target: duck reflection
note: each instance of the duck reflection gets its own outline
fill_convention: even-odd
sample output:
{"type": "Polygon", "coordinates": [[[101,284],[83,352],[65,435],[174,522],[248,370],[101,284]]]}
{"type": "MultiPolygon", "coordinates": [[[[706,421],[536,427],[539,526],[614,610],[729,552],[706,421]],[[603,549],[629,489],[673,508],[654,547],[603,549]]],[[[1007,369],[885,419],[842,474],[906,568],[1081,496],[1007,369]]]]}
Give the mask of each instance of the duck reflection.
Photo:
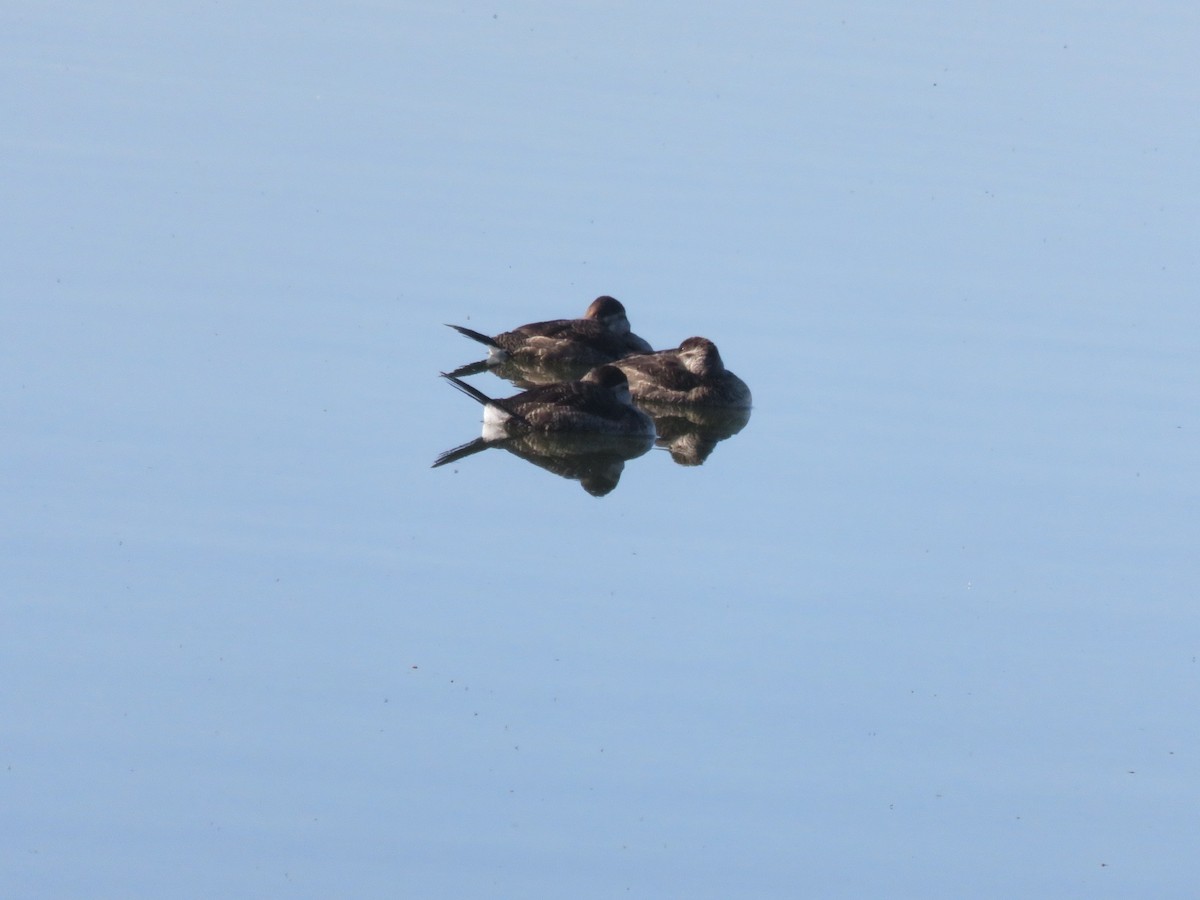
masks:
{"type": "Polygon", "coordinates": [[[653,418],[657,433],[656,445],[669,451],[674,463],[685,466],[699,466],[705,462],[718,443],[740,432],[750,420],[751,408],[709,408],[641,401],[637,404],[653,418]]]}
{"type": "Polygon", "coordinates": [[[585,363],[519,360],[508,358],[497,361],[483,360],[458,367],[447,374],[460,378],[490,372],[507,381],[519,389],[525,389],[581,379],[595,366],[585,363]]]}
{"type": "Polygon", "coordinates": [[[566,479],[578,481],[586,492],[597,497],[604,496],[617,487],[626,461],[642,456],[654,446],[654,438],[649,435],[634,436],[595,434],[532,433],[493,441],[481,437],[439,455],[432,467],[443,466],[491,448],[503,449],[524,460],[566,479]]]}

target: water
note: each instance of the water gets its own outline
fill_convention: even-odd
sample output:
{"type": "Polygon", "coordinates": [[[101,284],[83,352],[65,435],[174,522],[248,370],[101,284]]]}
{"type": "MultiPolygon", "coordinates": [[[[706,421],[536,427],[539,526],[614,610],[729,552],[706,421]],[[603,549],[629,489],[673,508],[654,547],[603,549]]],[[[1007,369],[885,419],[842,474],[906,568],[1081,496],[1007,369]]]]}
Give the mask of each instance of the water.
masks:
{"type": "MultiPolygon", "coordinates": [[[[60,3],[6,13],[2,366],[6,435],[2,650],[3,877],[14,896],[288,895],[305,896],[1190,896],[1197,879],[1197,437],[1196,196],[1195,11],[1181,4],[956,10],[934,7],[691,8],[343,6],[327,13],[274,4],[245,10],[60,3]],[[705,334],[755,393],[751,421],[695,468],[658,449],[630,461],[606,497],[498,450],[432,470],[435,455],[478,434],[479,409],[436,376],[479,355],[446,321],[493,333],[523,322],[577,314],[601,292],[622,299],[636,331],[660,347],[705,334]]],[[[490,393],[512,390],[491,375],[474,377],[490,393]]]]}

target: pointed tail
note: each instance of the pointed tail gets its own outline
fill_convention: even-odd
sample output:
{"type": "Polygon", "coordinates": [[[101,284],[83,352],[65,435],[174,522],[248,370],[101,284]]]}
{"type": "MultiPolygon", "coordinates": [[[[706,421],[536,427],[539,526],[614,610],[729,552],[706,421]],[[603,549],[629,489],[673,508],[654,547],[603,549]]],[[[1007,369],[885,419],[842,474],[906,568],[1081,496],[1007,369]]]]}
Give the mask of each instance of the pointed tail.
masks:
{"type": "Polygon", "coordinates": [[[460,377],[478,374],[488,371],[490,367],[487,360],[480,360],[480,361],[464,365],[457,368],[448,373],[450,376],[460,377]]]}
{"type": "Polygon", "coordinates": [[[446,379],[458,390],[485,406],[490,405],[500,410],[511,419],[529,428],[527,420],[513,410],[509,409],[505,401],[491,398],[476,388],[452,374],[453,373],[438,373],[446,379]]]}
{"type": "Polygon", "coordinates": [[[461,334],[469,338],[485,345],[494,350],[500,351],[504,350],[496,342],[493,338],[471,329],[447,323],[447,326],[457,331],[461,334]]]}
{"type": "Polygon", "coordinates": [[[443,372],[439,374],[446,379],[458,390],[485,406],[496,402],[481,391],[452,374],[443,372]]]}
{"type": "Polygon", "coordinates": [[[471,441],[441,453],[430,467],[436,468],[459,460],[482,451],[498,443],[486,441],[482,436],[471,441]]]}

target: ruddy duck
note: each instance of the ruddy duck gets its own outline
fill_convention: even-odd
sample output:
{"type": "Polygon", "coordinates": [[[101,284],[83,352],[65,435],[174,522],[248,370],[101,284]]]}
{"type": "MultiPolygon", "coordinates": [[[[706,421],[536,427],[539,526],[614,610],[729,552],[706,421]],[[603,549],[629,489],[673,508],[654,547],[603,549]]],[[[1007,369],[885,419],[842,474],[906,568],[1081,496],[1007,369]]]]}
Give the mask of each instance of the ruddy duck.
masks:
{"type": "Polygon", "coordinates": [[[508,398],[500,399],[492,398],[453,375],[442,374],[452,385],[484,406],[482,437],[484,441],[493,442],[536,431],[564,433],[568,432],[651,437],[655,434],[652,418],[633,405],[628,379],[620,369],[606,365],[589,372],[582,380],[535,387],[508,398]]]}
{"type": "Polygon", "coordinates": [[[682,342],[678,348],[624,358],[613,363],[626,374],[633,397],[640,402],[720,407],[748,407],[752,404],[750,390],[742,380],[726,369],[715,344],[704,337],[690,337],[682,342]]]}
{"type": "Polygon", "coordinates": [[[462,326],[448,325],[462,334],[489,347],[488,366],[496,366],[507,361],[528,365],[555,364],[592,367],[608,363],[627,355],[653,352],[651,346],[643,339],[633,334],[623,305],[612,296],[601,296],[592,302],[581,319],[568,319],[531,323],[492,337],[462,326]]]}

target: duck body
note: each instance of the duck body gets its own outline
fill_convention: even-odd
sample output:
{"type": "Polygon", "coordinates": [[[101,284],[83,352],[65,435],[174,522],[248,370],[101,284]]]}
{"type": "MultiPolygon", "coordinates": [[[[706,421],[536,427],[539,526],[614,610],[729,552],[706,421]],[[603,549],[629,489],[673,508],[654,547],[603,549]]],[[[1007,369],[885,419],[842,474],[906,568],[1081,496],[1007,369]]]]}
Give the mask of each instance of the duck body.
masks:
{"type": "Polygon", "coordinates": [[[715,344],[704,337],[690,337],[682,342],[678,348],[627,357],[614,361],[613,365],[626,374],[632,396],[636,401],[645,403],[730,408],[750,408],[752,399],[751,393],[745,382],[725,367],[715,344]]]}
{"type": "Polygon", "coordinates": [[[605,295],[594,300],[580,319],[562,319],[531,323],[491,337],[474,330],[455,325],[448,326],[489,348],[487,366],[498,366],[507,362],[523,365],[561,365],[588,368],[605,364],[629,355],[653,352],[649,343],[632,332],[624,306],[613,297],[605,295]]]}

